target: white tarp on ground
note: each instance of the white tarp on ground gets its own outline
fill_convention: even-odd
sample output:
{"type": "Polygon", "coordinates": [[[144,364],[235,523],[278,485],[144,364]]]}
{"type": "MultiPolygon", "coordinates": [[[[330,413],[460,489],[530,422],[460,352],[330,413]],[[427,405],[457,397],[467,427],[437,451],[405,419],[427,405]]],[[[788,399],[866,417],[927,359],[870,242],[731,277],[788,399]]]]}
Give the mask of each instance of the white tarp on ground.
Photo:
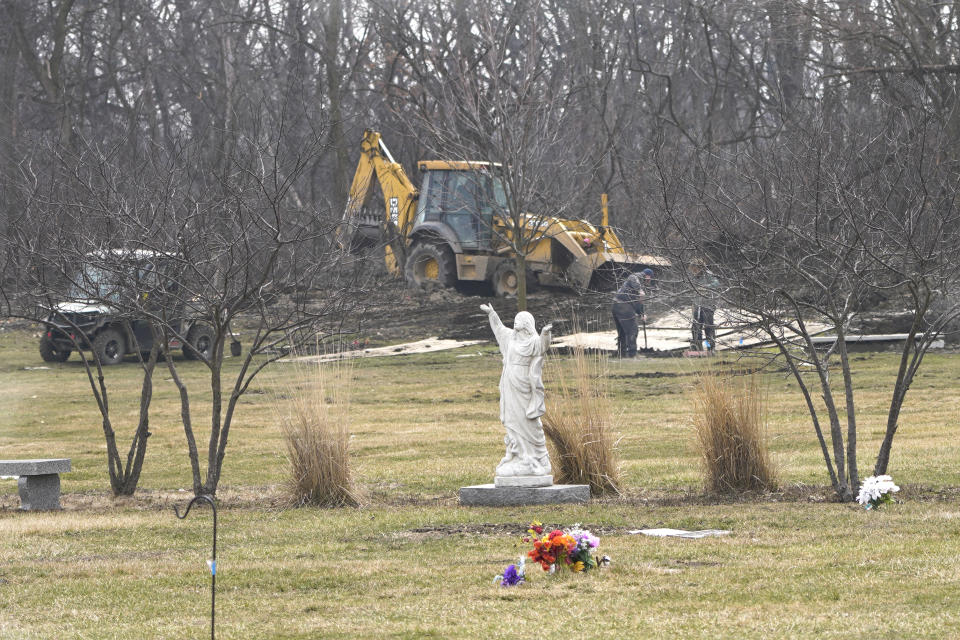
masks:
{"type": "Polygon", "coordinates": [[[377,357],[425,353],[453,349],[488,342],[484,340],[464,340],[442,339],[433,337],[415,342],[363,349],[320,355],[285,358],[280,362],[325,362],[346,359],[370,357],[377,357]]]}
{"type": "MultiPolygon", "coordinates": [[[[639,331],[637,343],[639,349],[648,348],[658,351],[676,351],[690,348],[691,334],[691,315],[678,312],[671,312],[646,325],[646,341],[642,324],[639,331]]],[[[753,345],[764,342],[765,338],[752,329],[750,318],[742,314],[720,308],[715,315],[717,326],[717,349],[721,350],[753,345]]],[[[602,332],[578,333],[559,337],[553,341],[552,346],[557,347],[579,348],[616,351],[616,330],[602,332]]],[[[815,334],[826,330],[828,326],[816,323],[808,323],[807,330],[815,334]]]]}
{"type": "Polygon", "coordinates": [[[627,533],[632,535],[639,534],[655,537],[677,537],[689,539],[698,539],[708,537],[729,535],[732,532],[728,530],[712,530],[714,529],[692,531],[664,528],[651,529],[631,530],[627,533]]]}
{"type": "MultiPolygon", "coordinates": [[[[322,355],[285,358],[280,362],[325,362],[343,359],[414,354],[454,349],[489,342],[489,340],[457,340],[432,337],[420,341],[372,348],[360,349],[322,355]]],[[[649,348],[655,351],[667,352],[689,349],[691,336],[691,315],[678,312],[671,312],[646,325],[646,340],[642,325],[638,337],[638,349],[649,348]]],[[[768,340],[754,329],[749,316],[721,308],[716,313],[718,351],[759,344],[768,340]]],[[[581,348],[608,351],[616,351],[616,330],[595,332],[583,332],[556,337],[550,346],[561,348],[581,348]]],[[[886,341],[905,338],[905,333],[873,336],[848,336],[848,341],[886,341]]],[[[807,322],[807,330],[816,336],[830,330],[826,324],[807,322]]],[[[813,339],[817,342],[829,342],[833,337],[821,335],[813,339]]],[[[941,341],[935,348],[943,346],[941,341]]]]}

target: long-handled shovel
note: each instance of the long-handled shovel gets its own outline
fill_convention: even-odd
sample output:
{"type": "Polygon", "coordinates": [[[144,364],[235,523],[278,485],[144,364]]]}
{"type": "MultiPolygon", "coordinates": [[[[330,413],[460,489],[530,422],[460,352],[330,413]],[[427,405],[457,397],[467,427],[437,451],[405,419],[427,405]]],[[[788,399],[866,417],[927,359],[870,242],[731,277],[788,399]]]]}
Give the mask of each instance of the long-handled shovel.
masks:
{"type": "Polygon", "coordinates": [[[646,322],[645,316],[642,320],[644,340],[644,347],[639,351],[642,353],[651,353],[655,350],[648,347],[647,337],[646,322]]]}

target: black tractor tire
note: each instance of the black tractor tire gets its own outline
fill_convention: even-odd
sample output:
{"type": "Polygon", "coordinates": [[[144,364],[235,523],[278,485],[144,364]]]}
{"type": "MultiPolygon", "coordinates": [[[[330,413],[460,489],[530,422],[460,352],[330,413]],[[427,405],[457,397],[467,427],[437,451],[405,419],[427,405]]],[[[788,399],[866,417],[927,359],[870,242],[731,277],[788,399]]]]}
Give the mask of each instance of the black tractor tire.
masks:
{"type": "Polygon", "coordinates": [[[215,338],[213,329],[207,325],[203,324],[196,324],[187,332],[186,341],[182,349],[183,355],[186,359],[191,360],[210,359],[212,352],[215,338]]]}
{"type": "Polygon", "coordinates": [[[430,243],[421,243],[415,245],[407,255],[405,271],[405,278],[410,286],[420,288],[435,286],[448,288],[453,287],[456,282],[456,263],[454,255],[449,246],[430,243]]]}
{"type": "Polygon", "coordinates": [[[93,352],[101,364],[105,366],[110,366],[120,364],[123,360],[126,353],[126,340],[122,331],[114,327],[109,327],[97,335],[92,344],[92,348],[93,352]]]}
{"type": "MultiPolygon", "coordinates": [[[[516,296],[519,289],[519,283],[518,270],[513,260],[505,260],[496,269],[491,278],[491,284],[495,296],[499,297],[516,296]]],[[[528,294],[536,290],[538,284],[538,280],[531,270],[527,269],[525,274],[526,280],[526,290],[528,294]]]]}
{"type": "Polygon", "coordinates": [[[39,349],[41,357],[44,362],[52,363],[56,362],[58,363],[65,362],[73,350],[60,348],[55,344],[51,338],[45,336],[40,340],[39,349]]]}

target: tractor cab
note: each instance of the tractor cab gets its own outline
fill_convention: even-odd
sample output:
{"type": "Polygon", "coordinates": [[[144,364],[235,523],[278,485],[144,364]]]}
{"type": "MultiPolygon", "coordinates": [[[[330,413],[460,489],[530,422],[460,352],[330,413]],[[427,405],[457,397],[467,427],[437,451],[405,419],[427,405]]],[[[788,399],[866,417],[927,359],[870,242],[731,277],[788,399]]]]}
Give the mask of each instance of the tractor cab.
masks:
{"type": "Polygon", "coordinates": [[[419,166],[422,175],[422,180],[413,228],[421,228],[431,223],[444,225],[455,234],[463,251],[488,251],[492,249],[495,218],[501,221],[508,218],[506,191],[497,164],[481,162],[420,161],[419,166]]]}

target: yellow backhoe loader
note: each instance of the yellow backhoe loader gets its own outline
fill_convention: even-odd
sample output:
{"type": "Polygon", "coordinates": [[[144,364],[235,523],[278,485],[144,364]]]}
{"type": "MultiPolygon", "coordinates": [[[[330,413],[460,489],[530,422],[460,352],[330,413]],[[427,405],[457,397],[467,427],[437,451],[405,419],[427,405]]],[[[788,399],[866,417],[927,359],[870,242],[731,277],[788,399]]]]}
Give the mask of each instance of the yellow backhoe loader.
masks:
{"type": "Polygon", "coordinates": [[[417,189],[383,143],[380,133],[366,129],[361,144],[361,153],[337,239],[344,248],[379,245],[386,231],[386,261],[389,272],[403,276],[414,286],[433,284],[451,288],[459,281],[489,282],[497,296],[516,294],[520,276],[526,276],[528,289],[538,284],[579,288],[611,288],[628,273],[650,267],[656,272],[668,265],[663,258],[628,254],[608,222],[606,195],[602,198],[603,224],[598,228],[583,220],[571,220],[532,214],[525,216],[527,246],[525,274],[519,274],[510,241],[512,228],[499,164],[469,161],[420,161],[421,189],[417,189]],[[384,197],[385,213],[382,217],[363,215],[371,196],[376,178],[384,197]]]}

